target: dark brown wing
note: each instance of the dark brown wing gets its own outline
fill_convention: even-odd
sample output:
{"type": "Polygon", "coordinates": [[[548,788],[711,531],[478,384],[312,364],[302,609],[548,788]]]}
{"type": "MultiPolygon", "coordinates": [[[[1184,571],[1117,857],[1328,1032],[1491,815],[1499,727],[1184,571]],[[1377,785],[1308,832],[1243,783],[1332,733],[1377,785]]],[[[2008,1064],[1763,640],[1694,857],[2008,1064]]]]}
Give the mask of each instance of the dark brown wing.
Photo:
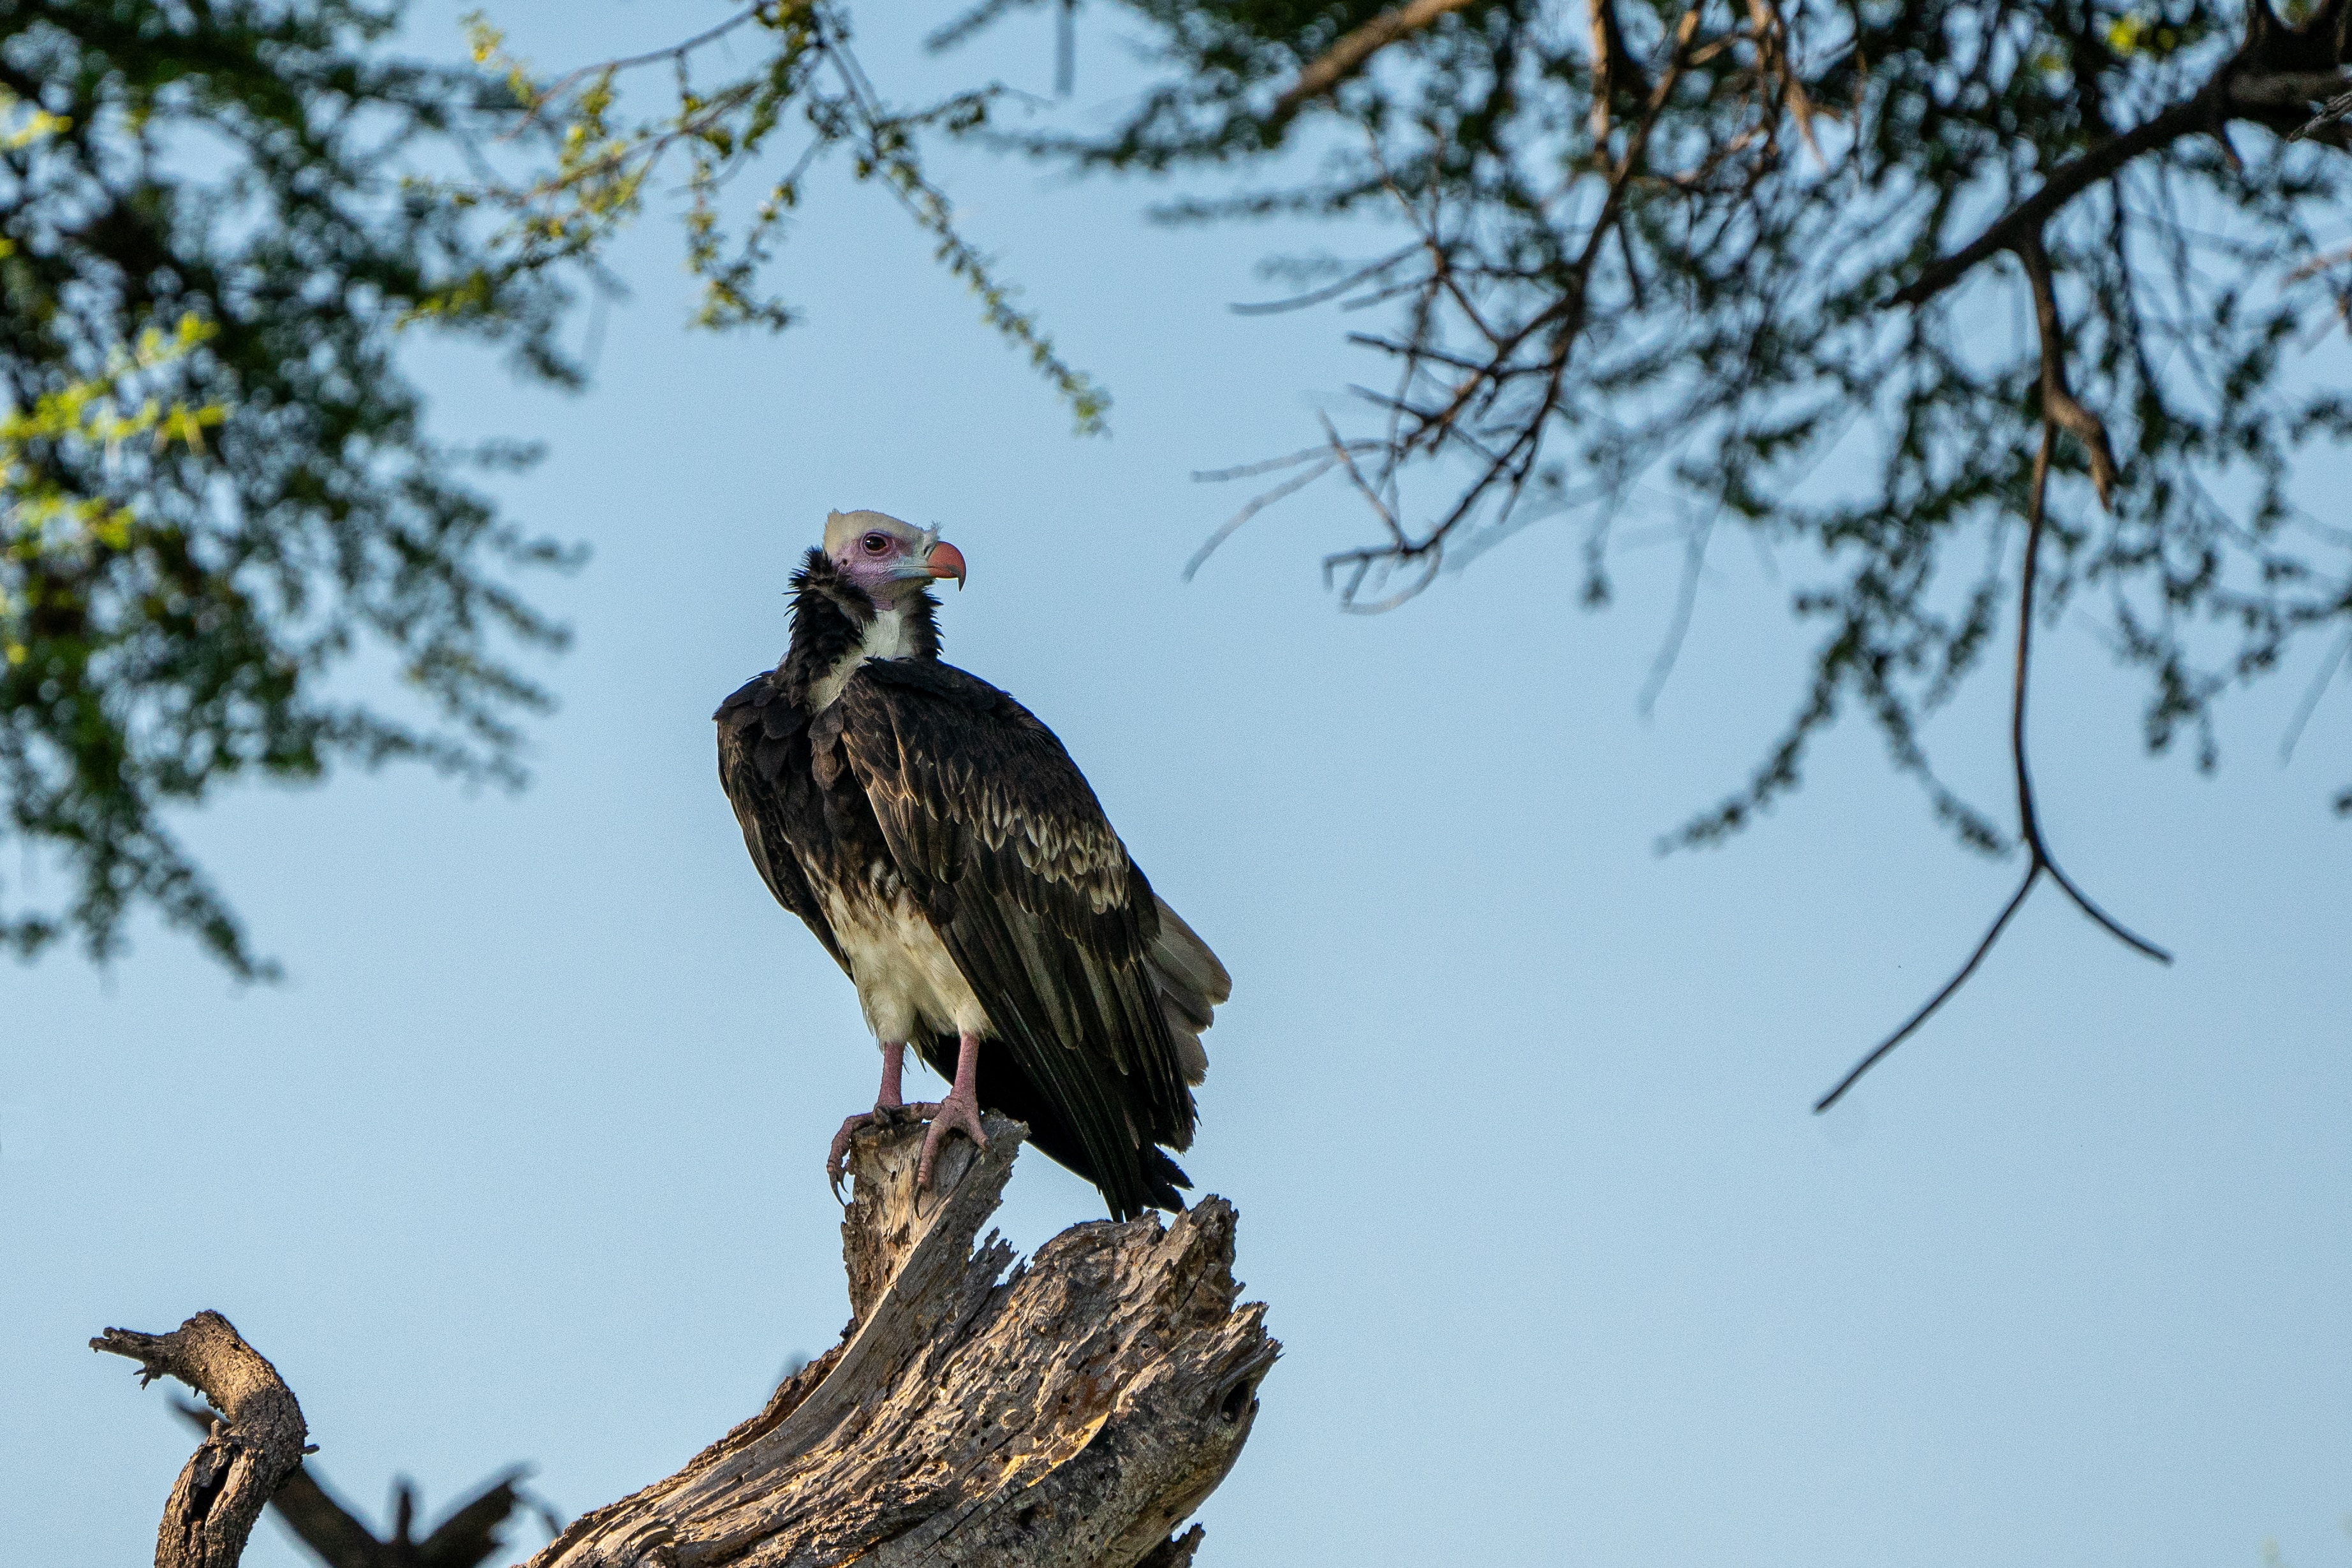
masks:
{"type": "Polygon", "coordinates": [[[1147,959],[1160,925],[1157,901],[1078,769],[1052,733],[1010,696],[957,668],[925,659],[866,664],[813,729],[820,751],[837,729],[845,756],[865,789],[898,868],[930,915],[1018,1070],[1076,1140],[1113,1211],[1123,1218],[1150,1206],[1181,1207],[1171,1186],[1183,1176],[1155,1145],[1189,1146],[1195,1110],[1147,959]]]}
{"type": "Polygon", "coordinates": [[[740,826],[751,856],[777,901],[804,922],[846,974],[850,967],[794,850],[793,830],[823,831],[822,807],[809,780],[809,739],[803,713],[784,697],[772,676],[762,674],[730,695],[716,712],[720,780],[740,826]]]}

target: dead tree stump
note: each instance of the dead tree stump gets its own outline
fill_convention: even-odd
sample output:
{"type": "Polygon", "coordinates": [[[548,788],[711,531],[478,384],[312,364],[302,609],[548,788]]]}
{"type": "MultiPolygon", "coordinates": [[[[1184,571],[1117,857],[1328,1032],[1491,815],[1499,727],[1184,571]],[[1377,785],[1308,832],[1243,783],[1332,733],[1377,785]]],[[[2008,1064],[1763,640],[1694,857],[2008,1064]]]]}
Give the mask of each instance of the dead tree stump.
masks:
{"type": "Polygon", "coordinates": [[[1200,1528],[1169,1536],[1225,1476],[1247,1437],[1257,1407],[1255,1392],[1280,1349],[1263,1331],[1264,1304],[1235,1305],[1234,1207],[1213,1196],[1164,1227],[1158,1218],[1078,1224],[1006,1275],[1013,1250],[993,1233],[975,1249],[980,1227],[997,1207],[1025,1128],[991,1114],[984,1152],[958,1138],[942,1153],[932,1193],[915,1190],[921,1127],[906,1123],[860,1135],[850,1160],[856,1192],[842,1229],[853,1316],[841,1343],[780,1385],[766,1406],[666,1479],[575,1521],[532,1560],[531,1568],[827,1568],[839,1564],[988,1564],[1002,1568],[1182,1568],[1201,1541],[1200,1528]]]}

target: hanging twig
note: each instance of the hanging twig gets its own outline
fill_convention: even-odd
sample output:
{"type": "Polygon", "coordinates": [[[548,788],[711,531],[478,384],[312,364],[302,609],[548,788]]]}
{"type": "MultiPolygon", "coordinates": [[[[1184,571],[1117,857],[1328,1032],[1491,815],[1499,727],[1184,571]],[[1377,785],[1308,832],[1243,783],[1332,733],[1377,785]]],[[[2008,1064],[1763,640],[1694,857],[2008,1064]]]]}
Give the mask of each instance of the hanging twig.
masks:
{"type": "MultiPolygon", "coordinates": [[[[2123,926],[2087,897],[2057,862],[2042,829],[2027,756],[2026,715],[2039,557],[2044,529],[2047,485],[2059,428],[2074,432],[2084,420],[2096,434],[2091,459],[2095,481],[2106,449],[2104,427],[2063,390],[2063,370],[2053,378],[2051,366],[2063,350],[2063,335],[2037,228],[2019,253],[2033,283],[2043,348],[2043,428],[2031,482],[2027,534],[2018,601],[2018,628],[2011,694],[2011,749],[2021,841],[2028,853],[2027,868],[2013,893],[1959,968],[1920,1009],[1866,1054],[1812,1107],[1817,1113],[1831,1108],[1865,1073],[1925,1023],[1971,977],[2045,872],[2087,917],[2123,943],[2165,965],[2172,956],[2123,926]],[[2063,402],[2051,398],[2053,380],[2063,402]]],[[[2106,455],[2102,501],[2114,479],[2112,457],[2106,455]]]]}

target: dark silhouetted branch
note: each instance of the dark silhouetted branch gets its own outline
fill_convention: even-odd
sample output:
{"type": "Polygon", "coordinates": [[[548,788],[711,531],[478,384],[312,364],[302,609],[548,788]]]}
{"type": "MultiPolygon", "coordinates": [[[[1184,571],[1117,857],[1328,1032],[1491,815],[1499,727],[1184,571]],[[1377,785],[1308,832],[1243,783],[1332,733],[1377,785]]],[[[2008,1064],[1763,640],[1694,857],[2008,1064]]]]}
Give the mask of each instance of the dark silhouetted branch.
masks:
{"type": "Polygon", "coordinates": [[[2002,250],[2012,250],[2030,235],[2036,245],[2045,223],[2083,190],[2116,173],[2136,157],[2218,123],[2226,103],[2231,68],[2225,67],[2195,95],[2174,104],[2120,136],[2056,168],[2033,193],[2011,208],[1961,249],[1928,266],[1916,279],[1895,293],[1893,303],[1917,307],[1952,287],[1985,259],[2002,250]]]}
{"type": "MultiPolygon", "coordinates": [[[[268,1504],[281,1523],[328,1568],[474,1568],[499,1553],[506,1543],[498,1531],[517,1512],[538,1512],[551,1537],[563,1524],[548,1508],[525,1496],[520,1486],[528,1470],[520,1466],[497,1478],[454,1510],[419,1541],[412,1534],[416,1512],[415,1492],[405,1478],[396,1482],[394,1529],[389,1539],[379,1539],[357,1513],[327,1490],[308,1460],[289,1475],[268,1504]]],[[[199,1406],[179,1402],[179,1412],[201,1429],[208,1427],[211,1419],[199,1406]]]]}
{"type": "Polygon", "coordinates": [[[1816,1113],[1827,1111],[1880,1061],[1917,1030],[1970,977],[2023,903],[2042,868],[2039,863],[2031,864],[2025,876],[1960,967],[1907,1020],[1864,1056],[1812,1108],[1816,1113]]]}
{"type": "MultiPolygon", "coordinates": [[[[2048,221],[2084,190],[2119,172],[2132,160],[2188,135],[2211,133],[2219,137],[2231,118],[2246,118],[2280,131],[2290,141],[2319,133],[2352,111],[2352,93],[2344,92],[2348,81],[2340,69],[2295,68],[2318,64],[2337,65],[2336,45],[2324,45],[2325,62],[2311,54],[2317,35],[2307,37],[2283,28],[2265,0],[2249,7],[2247,40],[2195,91],[2128,131],[2054,168],[2039,189],[2013,206],[1960,250],[1933,263],[1892,298],[1896,305],[1917,306],[1947,290],[1993,254],[2029,243],[2038,246],[2048,221]],[[2326,99],[2318,113],[2297,125],[2289,110],[2326,99]]],[[[2333,17],[2313,16],[2310,23],[2326,23],[2333,17]]]]}
{"type": "Polygon", "coordinates": [[[2352,92],[2345,92],[2328,99],[2305,124],[2290,132],[2287,138],[2290,141],[2304,140],[2326,128],[2341,121],[2352,114],[2352,92]]]}
{"type": "MultiPolygon", "coordinates": [[[[2040,551],[2044,528],[2047,485],[2059,423],[2045,407],[2045,422],[2032,475],[2027,535],[2018,601],[2019,622],[2012,681],[2011,747],[2021,839],[2029,855],[2026,870],[2013,893],[1960,967],[1918,1010],[1862,1058],[1813,1107],[1816,1114],[1831,1108],[1870,1070],[1932,1017],[1972,975],[2014,916],[2040,877],[2046,873],[2087,916],[2118,940],[2162,964],[2170,964],[2171,955],[2122,926],[2085,895],[2055,861],[2042,828],[2028,762],[2026,721],[2032,626],[2040,551]]],[[[2055,330],[2054,310],[2045,322],[2045,330],[2055,330]]]]}

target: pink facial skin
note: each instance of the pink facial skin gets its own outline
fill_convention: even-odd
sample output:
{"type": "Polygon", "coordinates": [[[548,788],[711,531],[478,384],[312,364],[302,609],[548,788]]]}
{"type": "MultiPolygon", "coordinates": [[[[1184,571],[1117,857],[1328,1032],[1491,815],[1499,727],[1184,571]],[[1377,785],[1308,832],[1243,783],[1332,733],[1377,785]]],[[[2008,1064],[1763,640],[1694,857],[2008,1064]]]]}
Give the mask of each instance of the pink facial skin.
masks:
{"type": "Polygon", "coordinates": [[[966,574],[966,563],[959,549],[941,540],[926,546],[919,540],[909,542],[885,529],[870,528],[850,539],[834,558],[835,564],[877,605],[887,605],[940,578],[953,577],[961,588],[966,574]]]}

